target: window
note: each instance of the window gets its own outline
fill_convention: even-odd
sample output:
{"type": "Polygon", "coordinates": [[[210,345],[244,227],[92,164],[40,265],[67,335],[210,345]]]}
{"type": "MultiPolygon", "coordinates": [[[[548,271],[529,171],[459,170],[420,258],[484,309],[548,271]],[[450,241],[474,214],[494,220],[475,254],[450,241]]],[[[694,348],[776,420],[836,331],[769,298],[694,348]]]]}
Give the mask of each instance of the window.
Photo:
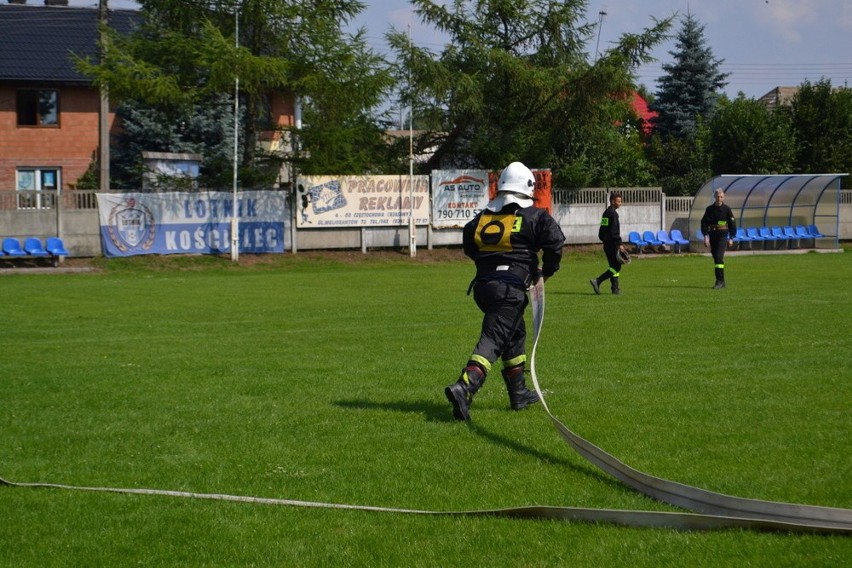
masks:
{"type": "Polygon", "coordinates": [[[58,91],[46,89],[20,89],[17,93],[17,126],[59,126],[59,98],[58,91]]]}
{"type": "Polygon", "coordinates": [[[18,209],[51,209],[56,199],[56,192],[60,186],[60,170],[56,168],[19,168],[16,173],[16,187],[18,191],[18,209]],[[51,193],[42,193],[42,191],[50,191],[51,193]]]}

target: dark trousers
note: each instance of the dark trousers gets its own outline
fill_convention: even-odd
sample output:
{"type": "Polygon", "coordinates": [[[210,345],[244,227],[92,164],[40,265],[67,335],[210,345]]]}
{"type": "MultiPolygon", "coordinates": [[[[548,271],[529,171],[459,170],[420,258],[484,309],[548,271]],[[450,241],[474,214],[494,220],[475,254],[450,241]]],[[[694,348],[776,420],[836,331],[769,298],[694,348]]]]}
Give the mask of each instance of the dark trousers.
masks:
{"type": "Polygon", "coordinates": [[[479,357],[484,358],[490,364],[501,358],[505,361],[509,361],[525,353],[526,330],[523,314],[528,301],[525,289],[519,284],[509,281],[495,279],[476,282],[473,288],[474,301],[484,314],[480,338],[473,352],[473,361],[479,357]]]}
{"type": "Polygon", "coordinates": [[[599,284],[604,282],[608,279],[612,278],[612,289],[619,289],[619,283],[618,279],[620,274],[620,269],[622,265],[618,258],[618,252],[620,247],[619,243],[612,241],[608,241],[603,244],[603,249],[607,258],[609,268],[597,278],[599,284]]]}
{"type": "Polygon", "coordinates": [[[710,247],[711,252],[714,262],[714,269],[717,282],[724,282],[724,256],[727,249],[728,233],[721,231],[711,231],[709,235],[710,247]]]}

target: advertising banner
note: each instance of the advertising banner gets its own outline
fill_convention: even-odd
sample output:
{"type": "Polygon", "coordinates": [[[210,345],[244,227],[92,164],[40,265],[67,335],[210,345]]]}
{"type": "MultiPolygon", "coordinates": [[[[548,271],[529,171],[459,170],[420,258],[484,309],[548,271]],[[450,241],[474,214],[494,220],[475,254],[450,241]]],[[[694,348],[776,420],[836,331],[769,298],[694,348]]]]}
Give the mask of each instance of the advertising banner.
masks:
{"type": "MultiPolygon", "coordinates": [[[[172,192],[168,193],[97,193],[102,244],[104,256],[128,256],[144,254],[217,254],[231,252],[231,220],[233,213],[233,194],[229,192],[172,192]]],[[[239,222],[239,251],[246,253],[280,253],[285,251],[285,236],[290,227],[286,193],[278,191],[245,191],[238,194],[237,215],[239,222]]]]}
{"type": "Polygon", "coordinates": [[[455,228],[462,227],[487,205],[489,198],[488,172],[484,170],[434,170],[432,174],[432,223],[435,228],[455,228]]]}
{"type": "Polygon", "coordinates": [[[297,204],[296,227],[302,228],[371,227],[407,225],[412,210],[416,225],[424,225],[429,223],[429,176],[423,175],[410,177],[406,175],[378,175],[374,176],[300,176],[297,181],[297,204]]]}

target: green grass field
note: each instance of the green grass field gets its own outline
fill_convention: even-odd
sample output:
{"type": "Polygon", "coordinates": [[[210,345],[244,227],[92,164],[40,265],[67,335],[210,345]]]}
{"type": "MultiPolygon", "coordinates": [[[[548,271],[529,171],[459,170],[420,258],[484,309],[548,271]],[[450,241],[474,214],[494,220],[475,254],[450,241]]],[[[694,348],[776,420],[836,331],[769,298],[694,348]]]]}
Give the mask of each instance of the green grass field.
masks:
{"type": "MultiPolygon", "coordinates": [[[[462,258],[434,260],[423,250],[414,261],[401,255],[280,255],[251,266],[234,266],[226,259],[198,257],[101,260],[101,272],[81,274],[17,274],[0,276],[5,301],[0,310],[0,476],[11,481],[174,490],[441,511],[544,505],[666,511],[678,510],[642,496],[595,469],[563,443],[540,406],[511,413],[499,372],[490,377],[475,401],[470,425],[454,421],[442,388],[454,380],[478,337],[480,314],[466,292],[473,266],[462,258]]],[[[714,291],[712,261],[702,255],[638,259],[622,270],[623,296],[593,295],[588,280],[606,268],[600,253],[568,253],[562,271],[548,282],[546,315],[535,367],[553,413],[579,434],[646,474],[747,498],[852,508],[852,287],[852,259],[848,253],[728,257],[728,289],[714,291]]],[[[852,560],[852,537],[734,531],[694,532],[488,517],[424,516],[0,486],[0,566],[841,566],[852,560]]]]}

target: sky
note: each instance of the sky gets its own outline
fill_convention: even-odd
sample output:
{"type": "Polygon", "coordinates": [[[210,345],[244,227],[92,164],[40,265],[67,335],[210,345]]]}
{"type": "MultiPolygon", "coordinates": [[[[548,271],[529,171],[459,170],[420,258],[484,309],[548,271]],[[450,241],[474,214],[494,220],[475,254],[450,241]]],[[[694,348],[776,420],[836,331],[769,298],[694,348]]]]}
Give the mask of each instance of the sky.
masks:
{"type": "MultiPolygon", "coordinates": [[[[824,77],[830,79],[833,86],[852,86],[852,0],[588,0],[586,19],[595,22],[602,21],[599,33],[589,43],[588,50],[592,59],[597,45],[602,52],[624,33],[637,33],[653,24],[652,16],[658,19],[691,13],[704,28],[704,37],[715,58],[723,61],[719,70],[730,74],[725,91],[732,98],[741,92],[748,98],[758,98],[778,86],[798,86],[807,79],[813,83],[824,77]]],[[[368,42],[376,52],[388,53],[384,35],[392,26],[403,33],[411,26],[412,43],[439,52],[448,38],[422,24],[406,0],[362,0],[368,7],[355,21],[355,25],[365,28],[368,42]]],[[[646,86],[651,93],[657,91],[657,79],[663,74],[662,65],[674,61],[670,53],[675,49],[675,39],[659,45],[653,52],[656,62],[641,67],[637,74],[637,82],[646,86]]],[[[125,8],[137,6],[132,0],[108,0],[111,8],[125,8]]],[[[97,6],[97,0],[69,0],[70,6],[97,6]]],[[[677,20],[672,28],[673,35],[681,28],[677,20]]],[[[29,0],[29,4],[41,4],[40,0],[29,0]]]]}
{"type": "MultiPolygon", "coordinates": [[[[652,16],[658,19],[690,13],[704,26],[704,37],[715,58],[723,60],[720,70],[730,74],[725,92],[733,98],[741,91],[746,97],[758,98],[778,86],[798,86],[807,79],[813,83],[824,77],[830,79],[833,86],[852,85],[852,0],[588,0],[586,20],[598,22],[605,11],[598,40],[597,35],[587,48],[593,58],[596,44],[602,52],[624,33],[637,33],[653,24],[652,16]]],[[[371,41],[380,46],[382,36],[391,24],[403,32],[411,25],[412,43],[438,51],[447,39],[422,25],[408,4],[402,0],[373,0],[358,22],[367,28],[371,41]]],[[[658,78],[663,74],[662,64],[674,62],[670,53],[676,47],[673,39],[658,46],[653,52],[656,62],[640,67],[636,79],[652,92],[656,91],[658,78]]],[[[671,33],[679,31],[680,23],[676,20],[671,33]]]]}

